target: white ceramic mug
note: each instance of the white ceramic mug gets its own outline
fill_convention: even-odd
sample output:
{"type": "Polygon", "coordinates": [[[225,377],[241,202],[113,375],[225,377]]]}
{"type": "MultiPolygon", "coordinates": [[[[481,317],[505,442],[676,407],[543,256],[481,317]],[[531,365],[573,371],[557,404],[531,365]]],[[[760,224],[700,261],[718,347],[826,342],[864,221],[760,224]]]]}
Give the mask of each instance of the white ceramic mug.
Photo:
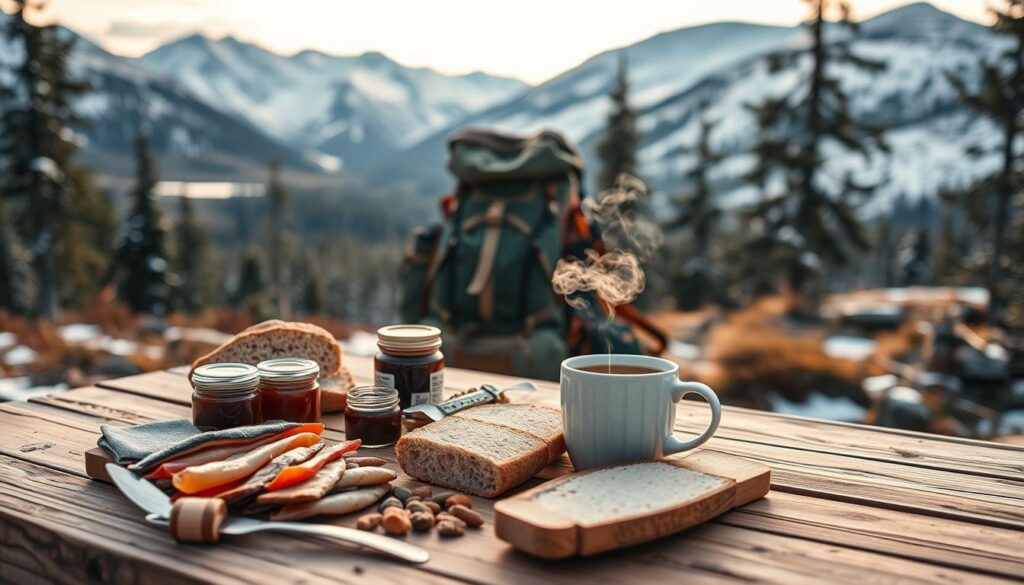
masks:
{"type": "Polygon", "coordinates": [[[645,374],[612,374],[581,370],[583,368],[607,366],[610,356],[598,354],[569,358],[562,362],[560,384],[564,435],[570,458],[576,470],[623,463],[656,460],[668,455],[695,448],[708,440],[717,429],[721,414],[719,400],[712,389],[701,383],[679,381],[678,365],[668,360],[648,356],[612,354],[609,362],[614,366],[630,366],[655,370],[645,374]],[[712,413],[711,423],[700,436],[687,440],[678,439],[673,433],[677,402],[690,393],[700,394],[708,403],[712,413]]]}

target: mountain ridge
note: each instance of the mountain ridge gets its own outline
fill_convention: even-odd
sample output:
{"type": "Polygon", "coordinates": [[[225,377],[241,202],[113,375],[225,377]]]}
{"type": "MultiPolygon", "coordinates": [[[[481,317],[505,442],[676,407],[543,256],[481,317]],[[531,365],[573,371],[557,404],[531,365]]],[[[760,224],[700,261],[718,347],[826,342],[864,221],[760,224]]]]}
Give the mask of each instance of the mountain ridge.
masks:
{"type": "MultiPolygon", "coordinates": [[[[784,29],[761,40],[768,49],[741,55],[719,54],[726,65],[691,73],[684,80],[648,88],[645,99],[642,70],[650,56],[639,50],[646,41],[598,55],[507,103],[477,114],[418,143],[373,170],[373,181],[388,181],[412,194],[435,195],[449,190],[455,182],[444,173],[444,138],[468,124],[523,133],[548,128],[562,131],[581,146],[590,169],[595,167],[593,152],[609,106],[607,94],[615,71],[606,64],[617,52],[625,52],[630,63],[631,101],[638,112],[638,125],[643,136],[639,151],[640,173],[662,195],[680,190],[683,173],[693,162],[688,152],[697,137],[697,106],[704,101],[712,103],[708,115],[720,121],[711,140],[729,156],[716,173],[725,197],[742,203],[757,195],[739,187],[740,179],[753,162],[748,153],[756,123],[744,106],[791,89],[796,78],[792,72],[777,76],[767,75],[766,55],[804,42],[801,28],[784,29]],[[558,87],[590,70],[592,90],[587,96],[568,96],[558,87]],[[598,69],[594,64],[604,55],[606,66],[598,69]],[[585,111],[583,118],[561,115],[585,111]]],[[[985,121],[970,119],[946,79],[947,70],[974,76],[978,59],[995,55],[1002,43],[989,29],[940,10],[927,3],[915,3],[877,15],[860,23],[863,34],[853,40],[836,28],[830,31],[831,42],[851,42],[859,55],[889,60],[890,69],[874,79],[840,68],[836,71],[850,94],[854,111],[861,119],[888,124],[895,151],[889,159],[864,163],[834,148],[829,151],[829,163],[836,172],[857,172],[886,182],[875,203],[875,212],[898,195],[932,195],[943,187],[964,186],[986,172],[991,162],[967,163],[961,153],[968,143],[991,141],[992,134],[985,121]]],[[[711,29],[727,46],[731,41],[727,28],[711,29]]],[[[693,28],[668,32],[677,36],[694,32],[693,28]]],[[[748,25],[733,23],[743,33],[748,25]]],[[[709,47],[702,47],[702,59],[707,57],[709,47]]]]}

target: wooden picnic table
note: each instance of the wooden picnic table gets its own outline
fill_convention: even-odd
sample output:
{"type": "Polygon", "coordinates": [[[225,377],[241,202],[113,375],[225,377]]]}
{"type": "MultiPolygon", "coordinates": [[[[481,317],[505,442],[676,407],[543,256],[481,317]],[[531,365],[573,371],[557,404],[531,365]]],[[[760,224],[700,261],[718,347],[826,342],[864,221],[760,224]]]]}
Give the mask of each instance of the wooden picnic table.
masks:
{"type": "MultiPolygon", "coordinates": [[[[488,520],[483,529],[454,540],[440,540],[436,534],[409,534],[408,540],[429,549],[433,558],[422,566],[411,566],[329,545],[309,537],[262,534],[230,538],[215,546],[178,545],[164,532],[144,523],[143,514],[111,486],[86,478],[82,454],[96,444],[101,424],[131,424],[190,415],[190,388],[182,368],[118,379],[0,407],[0,581],[23,583],[41,581],[123,583],[192,582],[363,582],[416,583],[460,581],[483,582],[724,582],[763,581],[784,583],[881,582],[983,583],[1019,580],[1024,576],[1024,447],[786,416],[738,408],[725,407],[719,432],[705,447],[746,457],[772,467],[772,491],[768,496],[706,524],[656,542],[592,558],[545,562],[517,552],[493,535],[493,502],[475,497],[474,506],[488,520]]],[[[501,376],[448,368],[445,381],[449,392],[506,379],[501,376]]],[[[683,403],[678,410],[677,431],[694,432],[706,425],[707,407],[701,403],[683,403]]],[[[372,363],[363,357],[345,359],[360,384],[371,381],[372,363]]],[[[541,391],[517,399],[558,404],[557,384],[540,383],[541,391]]],[[[341,415],[325,416],[327,439],[343,439],[341,415]]],[[[545,469],[541,477],[554,477],[566,471],[568,460],[545,469]]],[[[354,517],[336,521],[352,526],[354,517]]],[[[415,485],[402,476],[397,483],[415,485]]]]}

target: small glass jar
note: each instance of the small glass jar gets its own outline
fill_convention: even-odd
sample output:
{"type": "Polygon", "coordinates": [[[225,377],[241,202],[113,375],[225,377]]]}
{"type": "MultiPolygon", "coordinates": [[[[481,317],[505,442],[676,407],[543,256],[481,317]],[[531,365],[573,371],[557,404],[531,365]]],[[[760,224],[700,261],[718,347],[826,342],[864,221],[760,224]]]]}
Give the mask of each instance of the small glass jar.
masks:
{"type": "Polygon", "coordinates": [[[361,447],[372,448],[388,446],[398,441],[402,433],[402,415],[399,405],[399,393],[393,388],[374,386],[362,386],[349,391],[344,417],[346,440],[361,439],[361,447]]]}
{"type": "Polygon", "coordinates": [[[374,356],[374,385],[397,389],[401,409],[424,403],[440,403],[443,399],[445,357],[439,350],[441,346],[441,333],[438,328],[424,325],[395,325],[379,328],[378,333],[378,346],[380,351],[374,356]]]}
{"type": "Polygon", "coordinates": [[[320,388],[318,383],[319,365],[311,360],[296,358],[281,358],[263,361],[257,365],[260,380],[259,389],[263,417],[265,421],[280,420],[291,422],[310,423],[320,422],[320,388]]]}
{"type": "Polygon", "coordinates": [[[193,372],[191,380],[194,391],[192,398],[193,425],[204,431],[216,430],[263,423],[260,398],[258,392],[260,378],[257,369],[251,365],[232,363],[219,363],[200,366],[193,372]]]}

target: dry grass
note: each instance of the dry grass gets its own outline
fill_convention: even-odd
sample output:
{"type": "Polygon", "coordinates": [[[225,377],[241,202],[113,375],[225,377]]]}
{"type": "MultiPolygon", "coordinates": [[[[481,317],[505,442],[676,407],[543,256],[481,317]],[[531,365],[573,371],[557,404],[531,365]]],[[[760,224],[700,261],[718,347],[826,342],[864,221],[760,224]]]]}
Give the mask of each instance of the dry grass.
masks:
{"type": "Polygon", "coordinates": [[[861,403],[867,403],[859,384],[865,376],[881,373],[875,366],[827,356],[823,347],[824,331],[798,331],[786,325],[784,317],[793,305],[791,300],[782,296],[761,300],[745,310],[734,313],[711,329],[704,343],[704,363],[690,364],[682,374],[686,377],[700,380],[714,387],[726,403],[770,410],[769,394],[776,393],[792,401],[803,402],[813,391],[833,396],[848,396],[861,403]]]}

